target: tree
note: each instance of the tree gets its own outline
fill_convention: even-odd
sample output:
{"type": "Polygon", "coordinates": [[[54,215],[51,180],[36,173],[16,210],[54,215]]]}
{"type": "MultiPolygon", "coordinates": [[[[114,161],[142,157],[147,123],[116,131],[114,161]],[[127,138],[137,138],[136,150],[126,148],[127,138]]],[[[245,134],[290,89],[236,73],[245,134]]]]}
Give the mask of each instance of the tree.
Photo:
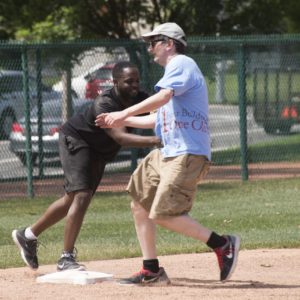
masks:
{"type": "Polygon", "coordinates": [[[285,19],[287,24],[288,30],[288,32],[295,33],[299,33],[300,31],[300,6],[299,1],[291,0],[287,0],[283,2],[283,8],[285,12],[285,19]]]}
{"type": "Polygon", "coordinates": [[[47,14],[43,20],[32,23],[30,27],[26,28],[20,28],[15,32],[15,36],[17,40],[37,41],[49,41],[62,40],[64,41],[73,40],[77,38],[80,38],[81,34],[79,30],[75,25],[74,22],[76,18],[76,15],[73,7],[62,6],[51,12],[48,16],[47,14]]]}
{"type": "Polygon", "coordinates": [[[251,0],[247,1],[231,0],[224,0],[224,8],[222,16],[221,34],[260,34],[281,33],[286,32],[287,27],[284,19],[283,0],[251,0]]]}
{"type": "Polygon", "coordinates": [[[135,38],[140,36],[142,31],[147,27],[151,28],[158,23],[170,21],[179,23],[188,35],[239,34],[297,32],[300,28],[299,0],[150,0],[146,1],[134,0],[21,0],[0,1],[0,39],[45,39],[49,40],[58,39],[66,40],[73,39],[118,38],[135,38]]]}
{"type": "Polygon", "coordinates": [[[219,26],[220,26],[218,16],[222,8],[222,0],[200,0],[196,1],[192,0],[179,0],[181,1],[173,0],[152,0],[153,6],[153,12],[148,15],[147,22],[152,25],[169,21],[178,23],[183,28],[187,35],[210,35],[215,34],[219,26]]]}

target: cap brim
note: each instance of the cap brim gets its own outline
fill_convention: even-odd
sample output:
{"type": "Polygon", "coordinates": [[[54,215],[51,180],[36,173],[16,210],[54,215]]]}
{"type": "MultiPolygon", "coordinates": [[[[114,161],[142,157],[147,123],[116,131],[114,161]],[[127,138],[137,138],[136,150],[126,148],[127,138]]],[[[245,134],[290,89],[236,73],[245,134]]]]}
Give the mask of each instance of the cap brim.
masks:
{"type": "Polygon", "coordinates": [[[173,37],[171,37],[167,34],[162,32],[163,33],[159,33],[157,32],[153,31],[149,33],[147,33],[142,35],[143,40],[147,41],[153,37],[156,36],[161,35],[171,38],[169,39],[174,39],[180,42],[185,46],[187,46],[187,42],[179,39],[177,39],[173,37]]]}
{"type": "Polygon", "coordinates": [[[144,34],[142,34],[142,38],[145,39],[145,40],[157,35],[160,35],[157,33],[152,31],[152,32],[144,34]]]}

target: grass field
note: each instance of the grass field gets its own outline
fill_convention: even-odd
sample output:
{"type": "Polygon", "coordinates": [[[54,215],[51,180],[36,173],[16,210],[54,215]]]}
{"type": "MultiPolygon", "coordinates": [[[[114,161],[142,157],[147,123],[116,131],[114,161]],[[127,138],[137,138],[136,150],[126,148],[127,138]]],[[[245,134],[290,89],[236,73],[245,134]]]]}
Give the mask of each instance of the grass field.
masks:
{"type": "MultiPolygon", "coordinates": [[[[226,233],[235,233],[240,235],[242,239],[242,249],[273,248],[291,248],[300,246],[300,213],[299,196],[300,186],[299,179],[287,179],[285,180],[268,180],[259,182],[209,183],[200,185],[196,201],[191,215],[203,224],[221,234],[226,233]]],[[[129,207],[130,200],[127,194],[100,193],[95,196],[86,216],[81,232],[76,244],[81,262],[82,261],[141,256],[129,207]]],[[[0,268],[5,268],[24,265],[11,238],[11,231],[15,228],[23,227],[33,223],[54,199],[50,198],[36,198],[25,200],[9,200],[0,202],[0,268]]],[[[159,255],[183,253],[203,252],[208,251],[206,245],[165,230],[160,229],[157,237],[159,255]]],[[[63,246],[63,229],[64,223],[60,222],[40,236],[39,259],[41,264],[56,263],[63,246]]]]}
{"type": "MultiPolygon", "coordinates": [[[[295,134],[291,135],[278,137],[272,141],[262,142],[256,143],[258,144],[248,146],[248,162],[251,163],[269,162],[296,161],[300,161],[300,154],[299,150],[300,144],[299,134],[295,134]]],[[[212,159],[214,163],[220,165],[241,164],[240,147],[219,151],[214,151],[212,154],[212,159]]]]}
{"type": "MultiPolygon", "coordinates": [[[[288,101],[288,97],[292,92],[292,94],[300,92],[298,83],[300,79],[300,74],[294,74],[291,78],[286,72],[282,72],[279,76],[279,84],[276,78],[276,74],[270,72],[266,80],[264,73],[259,73],[257,77],[257,81],[256,92],[257,101],[264,101],[266,96],[270,102],[275,101],[277,95],[281,101],[288,101]]],[[[224,78],[224,99],[225,103],[230,104],[238,104],[239,95],[238,97],[239,90],[238,87],[238,77],[236,73],[227,72],[224,78]]],[[[246,88],[247,102],[248,104],[252,102],[255,96],[254,93],[254,83],[253,74],[248,74],[246,77],[246,88]]],[[[208,78],[206,78],[208,88],[208,92],[210,104],[214,104],[216,96],[216,80],[211,80],[208,78]]]]}

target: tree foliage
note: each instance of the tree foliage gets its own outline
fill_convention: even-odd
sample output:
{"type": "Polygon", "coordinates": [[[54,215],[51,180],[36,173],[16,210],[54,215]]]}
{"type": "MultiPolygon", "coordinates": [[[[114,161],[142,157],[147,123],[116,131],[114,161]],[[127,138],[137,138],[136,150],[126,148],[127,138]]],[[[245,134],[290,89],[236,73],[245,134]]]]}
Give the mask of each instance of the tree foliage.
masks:
{"type": "Polygon", "coordinates": [[[260,34],[281,33],[286,32],[286,24],[284,20],[285,11],[283,9],[283,0],[255,0],[247,1],[231,0],[229,1],[224,1],[224,9],[222,25],[222,32],[228,34],[236,33],[237,34],[260,34]]]}
{"type": "Polygon", "coordinates": [[[284,9],[286,12],[286,17],[285,15],[287,26],[288,24],[288,32],[297,33],[299,33],[300,31],[300,3],[299,1],[289,0],[285,0],[284,3],[284,9]]]}
{"type": "Polygon", "coordinates": [[[27,28],[22,28],[17,30],[15,34],[16,39],[21,40],[21,39],[30,40],[43,40],[47,41],[56,40],[72,40],[76,38],[80,38],[80,33],[74,25],[73,22],[76,16],[73,7],[67,7],[63,6],[55,10],[45,17],[45,19],[32,24],[31,29],[27,28]]]}
{"type": "Polygon", "coordinates": [[[300,9],[299,0],[150,0],[146,1],[134,0],[12,0],[0,2],[0,39],[52,40],[64,40],[106,38],[132,38],[139,37],[145,28],[150,28],[159,23],[170,21],[179,23],[188,35],[239,34],[247,34],[299,32],[300,28],[300,9]]]}

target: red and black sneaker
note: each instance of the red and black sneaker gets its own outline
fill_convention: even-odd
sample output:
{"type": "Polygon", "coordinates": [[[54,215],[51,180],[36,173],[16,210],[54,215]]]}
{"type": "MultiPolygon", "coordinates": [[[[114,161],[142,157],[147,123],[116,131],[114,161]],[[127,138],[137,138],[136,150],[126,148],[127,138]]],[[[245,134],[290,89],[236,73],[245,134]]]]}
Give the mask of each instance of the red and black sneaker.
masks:
{"type": "Polygon", "coordinates": [[[238,236],[232,235],[225,235],[224,238],[226,238],[227,242],[223,247],[217,248],[213,250],[216,254],[218,259],[218,263],[220,268],[220,279],[221,281],[225,281],[229,279],[233,272],[235,268],[237,262],[238,254],[240,246],[240,239],[238,236]]]}
{"type": "Polygon", "coordinates": [[[164,268],[161,267],[157,273],[154,273],[148,270],[143,269],[139,272],[135,274],[131,277],[119,280],[118,282],[119,284],[136,285],[166,285],[170,284],[170,281],[164,269],[164,268]]]}

